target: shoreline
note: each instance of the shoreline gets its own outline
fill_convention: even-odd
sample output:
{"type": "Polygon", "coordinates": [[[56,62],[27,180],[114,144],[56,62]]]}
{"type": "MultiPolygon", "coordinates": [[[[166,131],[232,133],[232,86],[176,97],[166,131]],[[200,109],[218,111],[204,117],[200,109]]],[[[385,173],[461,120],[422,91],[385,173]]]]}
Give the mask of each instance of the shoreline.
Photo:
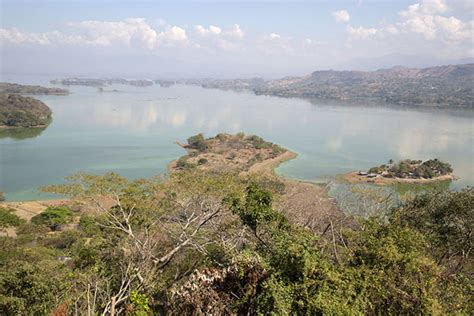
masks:
{"type": "Polygon", "coordinates": [[[49,126],[49,124],[47,125],[39,125],[26,127],[22,126],[16,126],[0,125],[0,130],[18,129],[40,129],[45,128],[49,126]]]}
{"type": "Polygon", "coordinates": [[[433,178],[421,178],[417,179],[409,178],[388,178],[381,176],[377,176],[373,178],[369,178],[358,174],[358,171],[353,171],[342,175],[342,179],[352,184],[362,184],[360,183],[368,184],[381,185],[379,186],[390,185],[399,183],[418,184],[423,184],[436,182],[449,181],[454,181],[460,178],[452,174],[448,175],[444,175],[433,178]]]}
{"type": "MultiPolygon", "coordinates": [[[[345,218],[344,214],[337,206],[335,199],[329,196],[327,186],[302,180],[286,178],[276,173],[275,169],[283,163],[294,159],[298,156],[297,153],[285,149],[285,151],[276,157],[257,162],[244,171],[240,171],[237,175],[243,177],[259,175],[277,180],[284,184],[284,191],[277,197],[275,197],[274,208],[286,216],[293,223],[304,226],[316,231],[323,231],[326,226],[329,219],[345,218]]],[[[42,212],[49,206],[56,206],[66,204],[73,200],[69,199],[60,198],[49,200],[39,200],[8,202],[0,202],[0,207],[13,208],[17,215],[28,220],[34,216],[42,212]]],[[[181,156],[169,163],[167,168],[168,172],[168,176],[177,171],[176,165],[181,156]]]]}
{"type": "Polygon", "coordinates": [[[51,206],[58,206],[63,205],[71,201],[70,199],[66,199],[62,199],[42,200],[18,201],[8,201],[0,202],[0,207],[9,208],[14,209],[16,214],[17,215],[22,218],[29,220],[36,215],[42,212],[47,208],[51,206]]]}

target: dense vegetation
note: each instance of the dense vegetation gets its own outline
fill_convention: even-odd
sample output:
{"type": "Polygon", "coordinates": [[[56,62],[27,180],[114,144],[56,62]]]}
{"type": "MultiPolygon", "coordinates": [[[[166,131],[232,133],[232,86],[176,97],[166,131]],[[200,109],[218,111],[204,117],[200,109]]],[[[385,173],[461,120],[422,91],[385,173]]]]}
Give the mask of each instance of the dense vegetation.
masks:
{"type": "Polygon", "coordinates": [[[15,127],[38,127],[47,125],[50,122],[52,113],[51,109],[44,103],[36,99],[15,94],[8,94],[0,93],[0,126],[15,127]]]}
{"type": "Polygon", "coordinates": [[[451,174],[453,169],[449,163],[442,162],[441,160],[435,158],[426,161],[416,160],[403,160],[397,163],[390,161],[388,165],[384,164],[377,167],[373,167],[368,170],[368,173],[375,174],[379,174],[391,178],[426,178],[424,179],[433,178],[439,176],[451,174]]]}
{"type": "Polygon", "coordinates": [[[370,314],[419,315],[469,314],[473,311],[470,252],[472,247],[474,191],[428,193],[417,197],[382,217],[362,218],[357,225],[343,226],[331,222],[322,234],[291,223],[271,206],[279,194],[275,186],[262,179],[238,177],[234,174],[207,172],[192,169],[172,174],[165,182],[159,179],[129,181],[115,174],[100,176],[80,174],[69,178],[70,184],[47,187],[47,191],[67,194],[86,203],[81,210],[72,213],[66,209],[49,209],[32,222],[19,224],[16,238],[0,237],[0,314],[9,315],[79,315],[117,313],[131,315],[239,314],[310,315],[370,314]],[[79,223],[76,229],[68,230],[51,226],[57,219],[79,223]]]}
{"type": "Polygon", "coordinates": [[[22,219],[15,214],[13,209],[6,208],[2,207],[0,207],[0,231],[7,229],[5,228],[13,227],[17,227],[24,223],[25,221],[26,220],[22,219]]]}

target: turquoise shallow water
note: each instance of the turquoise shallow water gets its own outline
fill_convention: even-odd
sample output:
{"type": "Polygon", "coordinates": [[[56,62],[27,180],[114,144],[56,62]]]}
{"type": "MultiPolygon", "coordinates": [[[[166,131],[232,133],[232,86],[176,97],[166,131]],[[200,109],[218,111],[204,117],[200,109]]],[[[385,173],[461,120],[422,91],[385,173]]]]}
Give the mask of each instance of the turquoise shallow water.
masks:
{"type": "MultiPolygon", "coordinates": [[[[299,153],[297,158],[280,166],[276,172],[288,177],[319,182],[324,182],[338,174],[404,158],[427,159],[436,157],[450,162],[461,179],[451,185],[455,190],[474,183],[473,149],[474,139],[473,111],[450,111],[422,109],[402,109],[380,106],[348,105],[335,102],[313,101],[262,96],[256,96],[249,92],[237,92],[213,90],[190,86],[177,86],[166,88],[156,86],[144,88],[118,85],[110,88],[120,92],[98,92],[96,88],[72,87],[70,96],[37,96],[53,109],[53,123],[42,132],[31,132],[13,135],[9,132],[0,132],[0,190],[5,192],[8,200],[26,200],[51,197],[38,193],[37,188],[47,184],[61,183],[64,177],[79,171],[98,173],[114,171],[131,178],[147,177],[165,172],[167,163],[184,153],[175,143],[199,132],[212,136],[220,132],[256,134],[299,153]]],[[[21,77],[4,75],[2,81],[48,84],[49,77],[21,77]]]]}

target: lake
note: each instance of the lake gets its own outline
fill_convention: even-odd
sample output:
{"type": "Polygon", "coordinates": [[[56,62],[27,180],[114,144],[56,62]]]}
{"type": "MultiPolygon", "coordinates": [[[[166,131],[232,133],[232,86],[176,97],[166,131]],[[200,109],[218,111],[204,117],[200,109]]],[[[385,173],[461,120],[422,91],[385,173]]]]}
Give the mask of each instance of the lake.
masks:
{"type": "MultiPolygon", "coordinates": [[[[202,132],[208,137],[220,132],[255,134],[298,153],[297,159],[280,165],[277,172],[286,177],[325,183],[336,175],[385,163],[389,160],[439,158],[452,164],[456,173],[461,179],[452,183],[450,188],[457,189],[474,184],[473,152],[474,148],[474,111],[458,110],[413,109],[368,105],[348,105],[340,102],[312,101],[264,96],[257,96],[250,92],[237,92],[206,89],[194,86],[153,87],[137,87],[118,85],[106,88],[120,90],[116,92],[98,92],[98,88],[80,87],[69,87],[72,94],[68,96],[36,96],[53,109],[53,122],[45,130],[21,132],[4,131],[0,132],[0,191],[4,191],[8,200],[17,201],[51,197],[36,191],[42,185],[61,183],[64,177],[80,171],[100,174],[111,170],[131,178],[147,177],[164,173],[169,162],[184,154],[184,150],[175,144],[176,140],[184,143],[189,136],[202,132]]],[[[3,75],[2,81],[47,85],[51,78],[3,75]]]]}

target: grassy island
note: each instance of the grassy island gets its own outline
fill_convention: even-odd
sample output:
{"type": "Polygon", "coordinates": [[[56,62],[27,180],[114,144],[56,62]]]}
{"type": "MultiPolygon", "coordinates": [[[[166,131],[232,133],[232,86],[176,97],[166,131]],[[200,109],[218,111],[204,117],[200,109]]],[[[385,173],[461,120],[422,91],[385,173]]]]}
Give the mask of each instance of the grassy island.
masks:
{"type": "Polygon", "coordinates": [[[348,174],[344,177],[347,181],[355,183],[366,182],[378,184],[387,184],[399,182],[422,183],[433,181],[437,181],[454,180],[453,169],[450,164],[435,158],[435,159],[425,160],[427,161],[406,159],[398,162],[389,161],[388,164],[384,164],[370,168],[368,171],[355,171],[348,174]]]}

